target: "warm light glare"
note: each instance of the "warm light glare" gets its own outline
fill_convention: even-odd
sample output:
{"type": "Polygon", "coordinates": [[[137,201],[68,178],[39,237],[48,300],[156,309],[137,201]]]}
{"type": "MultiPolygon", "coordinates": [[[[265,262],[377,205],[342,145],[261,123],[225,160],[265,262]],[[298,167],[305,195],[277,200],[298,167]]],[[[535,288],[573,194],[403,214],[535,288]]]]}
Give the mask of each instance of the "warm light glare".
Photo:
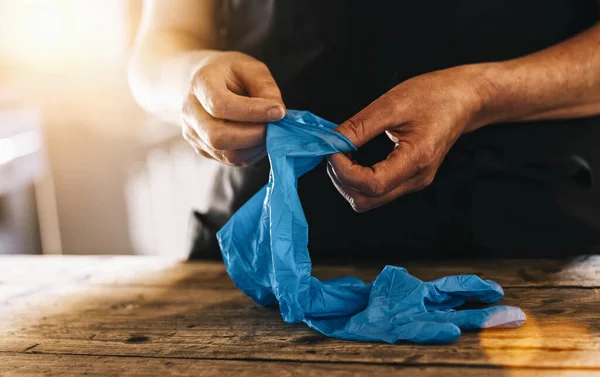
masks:
{"type": "Polygon", "coordinates": [[[34,42],[37,48],[41,48],[48,55],[52,54],[52,49],[58,48],[63,44],[67,44],[69,37],[69,33],[66,21],[65,13],[60,7],[59,1],[46,1],[40,4],[41,9],[33,13],[31,21],[30,36],[29,34],[30,41],[34,42]]]}
{"type": "MultiPolygon", "coordinates": [[[[585,350],[597,344],[597,340],[592,332],[580,323],[573,321],[569,323],[549,320],[539,321],[531,313],[527,313],[527,320],[522,327],[504,332],[497,330],[491,330],[480,332],[479,339],[481,346],[487,358],[492,364],[503,365],[509,367],[527,367],[533,365],[549,367],[564,363],[577,364],[586,367],[589,360],[585,350]]],[[[506,376],[513,376],[511,369],[506,369],[506,376]]],[[[515,370],[515,375],[519,375],[519,371],[515,370]]]]}
{"type": "Polygon", "coordinates": [[[0,0],[0,54],[18,63],[25,63],[38,67],[58,66],[62,64],[80,60],[103,61],[122,57],[125,51],[126,30],[124,1],[114,0],[0,0]]]}

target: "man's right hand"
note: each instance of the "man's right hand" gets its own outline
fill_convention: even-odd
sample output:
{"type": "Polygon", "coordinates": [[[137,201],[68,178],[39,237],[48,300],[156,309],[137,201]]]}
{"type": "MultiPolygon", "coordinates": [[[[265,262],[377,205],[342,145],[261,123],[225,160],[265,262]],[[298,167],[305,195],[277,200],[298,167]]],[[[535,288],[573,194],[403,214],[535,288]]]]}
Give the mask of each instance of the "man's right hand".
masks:
{"type": "Polygon", "coordinates": [[[248,166],[254,164],[265,156],[266,152],[265,144],[266,122],[281,120],[285,114],[285,108],[280,91],[267,66],[263,63],[247,55],[237,52],[206,51],[192,77],[190,88],[182,108],[182,129],[184,137],[198,153],[206,157],[234,166],[248,166]]]}

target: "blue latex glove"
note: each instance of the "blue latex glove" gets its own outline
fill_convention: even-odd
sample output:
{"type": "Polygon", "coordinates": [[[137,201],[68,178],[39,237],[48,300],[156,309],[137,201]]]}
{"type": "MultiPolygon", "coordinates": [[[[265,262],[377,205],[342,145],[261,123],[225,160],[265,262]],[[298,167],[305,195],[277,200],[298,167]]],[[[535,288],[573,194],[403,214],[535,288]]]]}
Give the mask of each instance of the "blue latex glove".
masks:
{"type": "Polygon", "coordinates": [[[403,268],[387,266],[373,283],[367,284],[357,278],[346,277],[322,282],[311,276],[311,262],[308,251],[308,227],[297,192],[297,178],[317,166],[325,155],[356,150],[347,138],[332,130],[336,125],[307,112],[289,110],[284,120],[268,125],[266,141],[271,167],[269,182],[243,206],[217,234],[226,267],[234,283],[257,303],[266,306],[279,303],[283,319],[289,323],[305,322],[310,327],[328,336],[343,339],[394,343],[403,340],[421,343],[442,343],[455,341],[461,334],[461,329],[478,329],[490,327],[518,327],[524,323],[525,315],[518,307],[498,306],[484,309],[453,311],[469,299],[493,304],[503,297],[502,287],[492,281],[485,281],[473,275],[448,277],[425,283],[412,276],[403,268]]]}

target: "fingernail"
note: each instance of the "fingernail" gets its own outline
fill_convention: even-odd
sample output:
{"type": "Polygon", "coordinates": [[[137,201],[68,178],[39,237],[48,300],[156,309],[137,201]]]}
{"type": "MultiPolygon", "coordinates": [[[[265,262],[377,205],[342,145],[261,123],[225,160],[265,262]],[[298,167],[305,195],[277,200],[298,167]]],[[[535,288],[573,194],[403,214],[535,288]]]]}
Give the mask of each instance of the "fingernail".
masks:
{"type": "Polygon", "coordinates": [[[277,106],[270,109],[269,109],[267,114],[270,121],[277,121],[282,119],[285,115],[285,110],[284,112],[283,108],[277,106]]]}

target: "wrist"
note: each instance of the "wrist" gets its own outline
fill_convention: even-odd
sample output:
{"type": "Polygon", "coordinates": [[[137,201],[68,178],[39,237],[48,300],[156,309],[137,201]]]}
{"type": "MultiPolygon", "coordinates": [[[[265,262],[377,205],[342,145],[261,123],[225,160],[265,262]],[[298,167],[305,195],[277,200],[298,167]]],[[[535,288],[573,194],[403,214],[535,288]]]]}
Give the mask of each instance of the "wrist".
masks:
{"type": "Polygon", "coordinates": [[[501,63],[482,63],[464,66],[470,73],[470,81],[475,98],[474,110],[471,119],[464,132],[470,132],[485,126],[502,120],[502,114],[505,112],[500,105],[505,102],[506,94],[505,86],[502,84],[505,80],[507,75],[507,68],[501,63]]]}

